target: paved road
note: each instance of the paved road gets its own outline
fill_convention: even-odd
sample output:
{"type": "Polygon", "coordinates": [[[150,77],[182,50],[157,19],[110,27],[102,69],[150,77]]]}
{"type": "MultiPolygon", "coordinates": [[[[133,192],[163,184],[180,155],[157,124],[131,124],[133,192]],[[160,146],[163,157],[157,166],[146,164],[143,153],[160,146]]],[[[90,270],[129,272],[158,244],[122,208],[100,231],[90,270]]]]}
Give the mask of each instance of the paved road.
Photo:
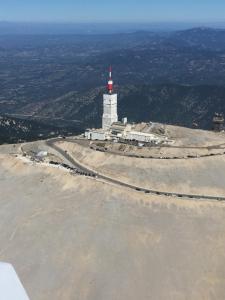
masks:
{"type": "MultiPolygon", "coordinates": [[[[225,143],[222,143],[220,144],[208,146],[183,146],[165,145],[153,145],[150,147],[157,148],[166,148],[183,149],[191,149],[208,150],[225,150],[225,143]]],[[[70,138],[69,137],[65,139],[68,142],[77,142],[84,141],[86,142],[87,140],[78,139],[70,138]]],[[[54,140],[58,140],[57,138],[54,140]]]]}
{"type": "MultiPolygon", "coordinates": [[[[66,152],[56,145],[57,141],[62,141],[62,139],[56,138],[57,139],[53,139],[46,141],[47,145],[52,148],[59,153],[67,160],[76,168],[80,171],[95,176],[99,177],[98,178],[110,183],[127,188],[148,194],[159,195],[170,197],[186,198],[204,200],[208,200],[225,201],[225,197],[205,195],[202,195],[184,194],[167,192],[157,191],[151,189],[147,189],[133,185],[125,183],[116,179],[94,172],[87,167],[85,167],[75,160],[66,152]]],[[[68,142],[71,141],[75,142],[74,141],[73,139],[66,139],[64,140],[68,142]]]]}
{"type": "MultiPolygon", "coordinates": [[[[164,148],[172,148],[183,149],[187,148],[191,149],[218,150],[224,150],[223,152],[219,153],[213,153],[198,155],[189,155],[181,157],[177,156],[171,157],[170,156],[166,157],[167,156],[162,157],[146,156],[141,156],[133,154],[125,153],[120,153],[115,151],[109,150],[103,150],[96,148],[92,148],[96,151],[103,152],[119,156],[123,156],[137,158],[154,159],[154,160],[158,159],[165,160],[171,160],[192,159],[196,159],[214,156],[220,156],[225,154],[225,143],[222,144],[204,147],[193,147],[173,146],[162,145],[160,146],[153,146],[151,147],[159,148],[163,147],[164,148]]],[[[67,142],[75,142],[87,147],[90,148],[87,140],[67,138],[66,139],[67,142]]]]}

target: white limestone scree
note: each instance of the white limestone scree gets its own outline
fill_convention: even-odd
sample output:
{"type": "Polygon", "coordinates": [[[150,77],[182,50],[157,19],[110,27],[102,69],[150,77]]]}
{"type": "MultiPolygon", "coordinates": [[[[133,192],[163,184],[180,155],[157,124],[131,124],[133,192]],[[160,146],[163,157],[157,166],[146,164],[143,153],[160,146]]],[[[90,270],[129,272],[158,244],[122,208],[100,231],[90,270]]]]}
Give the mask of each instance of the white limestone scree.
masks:
{"type": "Polygon", "coordinates": [[[104,94],[103,97],[103,112],[102,123],[102,127],[105,131],[106,130],[110,129],[111,125],[116,122],[118,122],[117,105],[117,94],[104,94]]]}

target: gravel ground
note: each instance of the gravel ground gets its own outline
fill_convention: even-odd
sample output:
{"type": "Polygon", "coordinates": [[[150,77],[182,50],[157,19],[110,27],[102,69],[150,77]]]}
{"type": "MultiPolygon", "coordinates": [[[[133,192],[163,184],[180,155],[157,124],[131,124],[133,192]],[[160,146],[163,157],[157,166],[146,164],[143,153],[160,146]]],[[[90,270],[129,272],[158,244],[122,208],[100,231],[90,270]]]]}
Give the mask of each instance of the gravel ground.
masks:
{"type": "Polygon", "coordinates": [[[57,143],[61,148],[66,150],[75,158],[84,164],[101,173],[131,184],[146,188],[167,192],[171,192],[189,194],[220,196],[225,196],[225,185],[224,181],[225,175],[225,155],[193,159],[166,160],[156,159],[152,159],[132,158],[123,156],[119,156],[106,153],[98,152],[74,143],[64,142],[57,143]]]}
{"type": "Polygon", "coordinates": [[[121,189],[86,178],[73,176],[60,170],[52,169],[45,166],[28,164],[10,155],[0,154],[0,261],[6,261],[13,264],[21,279],[31,299],[42,300],[48,299],[61,300],[113,300],[136,299],[145,300],[200,300],[225,299],[225,204],[216,202],[202,202],[149,196],[121,189]]]}
{"type": "MultiPolygon", "coordinates": [[[[181,158],[186,158],[189,156],[206,156],[212,154],[223,154],[225,151],[225,133],[216,133],[211,131],[201,130],[195,130],[183,127],[167,125],[164,125],[167,137],[173,142],[169,147],[168,145],[153,147],[139,147],[131,145],[125,144],[105,142],[101,142],[95,141],[91,143],[95,146],[99,144],[105,145],[102,148],[106,148],[109,153],[117,153],[123,155],[134,155],[147,157],[162,158],[172,158],[176,157],[181,158]]],[[[138,130],[141,130],[141,125],[143,128],[143,124],[138,124],[138,130]]]]}

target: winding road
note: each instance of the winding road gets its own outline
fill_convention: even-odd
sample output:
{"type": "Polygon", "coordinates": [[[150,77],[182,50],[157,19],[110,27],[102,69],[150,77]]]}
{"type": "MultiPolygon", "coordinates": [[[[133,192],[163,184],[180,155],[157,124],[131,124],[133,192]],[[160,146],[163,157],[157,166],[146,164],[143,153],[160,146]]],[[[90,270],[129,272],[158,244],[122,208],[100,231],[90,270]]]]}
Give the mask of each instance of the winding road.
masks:
{"type": "MultiPolygon", "coordinates": [[[[225,201],[225,197],[219,196],[202,195],[186,194],[170,192],[158,191],[144,188],[126,183],[99,173],[95,172],[87,167],[82,165],[65,151],[56,145],[57,141],[58,142],[63,140],[60,138],[54,138],[56,139],[47,140],[46,143],[47,146],[53,149],[63,156],[65,159],[71,163],[73,167],[84,173],[89,174],[103,180],[103,181],[119,186],[131,189],[136,191],[141,192],[146,194],[159,195],[170,197],[185,198],[200,200],[208,200],[221,201],[225,201]]],[[[70,139],[65,139],[65,141],[70,142],[74,142],[74,140],[70,139]]]]}

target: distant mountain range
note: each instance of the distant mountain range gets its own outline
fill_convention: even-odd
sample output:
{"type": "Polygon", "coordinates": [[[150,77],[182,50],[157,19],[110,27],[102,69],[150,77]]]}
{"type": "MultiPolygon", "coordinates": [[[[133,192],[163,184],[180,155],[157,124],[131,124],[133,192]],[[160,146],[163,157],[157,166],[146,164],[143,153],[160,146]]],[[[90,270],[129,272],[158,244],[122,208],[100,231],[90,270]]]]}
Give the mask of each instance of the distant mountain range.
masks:
{"type": "Polygon", "coordinates": [[[52,127],[70,131],[79,132],[90,126],[101,126],[102,102],[102,95],[105,91],[104,85],[107,81],[107,71],[109,64],[113,64],[113,74],[119,96],[119,113],[121,117],[126,116],[132,121],[156,121],[191,126],[193,122],[198,123],[200,128],[211,128],[212,118],[215,112],[225,113],[225,30],[200,27],[188,30],[172,32],[150,32],[145,30],[129,33],[86,35],[34,35],[0,36],[0,115],[5,115],[37,122],[49,127],[48,133],[52,132],[52,127]]]}
{"type": "MultiPolygon", "coordinates": [[[[89,35],[96,34],[104,34],[127,33],[132,33],[138,31],[151,31],[158,32],[163,31],[163,32],[167,31],[184,30],[190,28],[198,27],[201,23],[187,22],[168,22],[130,23],[125,22],[121,23],[104,22],[98,23],[94,22],[90,23],[61,23],[47,22],[43,23],[39,22],[8,22],[0,21],[0,35],[12,34],[13,35],[21,35],[25,34],[34,35],[39,34],[43,35],[50,34],[59,35],[70,34],[83,34],[89,35]]],[[[225,21],[220,23],[215,23],[208,25],[208,26],[225,28],[225,21]]]]}
{"type": "MultiPolygon", "coordinates": [[[[220,111],[225,112],[225,87],[211,86],[193,86],[169,84],[162,84],[158,85],[131,85],[120,87],[119,90],[118,106],[119,116],[121,118],[126,116],[132,122],[150,121],[161,122],[186,126],[191,128],[193,123],[197,123],[200,128],[211,129],[214,112],[220,111]]],[[[54,118],[64,117],[64,119],[81,121],[83,127],[97,127],[101,126],[102,108],[102,96],[106,89],[96,89],[82,95],[78,94],[70,93],[56,100],[45,103],[36,111],[37,115],[45,117],[54,118]]]]}
{"type": "Polygon", "coordinates": [[[216,51],[223,51],[225,48],[225,30],[223,29],[217,29],[202,27],[198,28],[195,28],[183,31],[176,32],[176,33],[172,35],[170,41],[175,45],[181,47],[198,47],[198,49],[216,51]]]}

